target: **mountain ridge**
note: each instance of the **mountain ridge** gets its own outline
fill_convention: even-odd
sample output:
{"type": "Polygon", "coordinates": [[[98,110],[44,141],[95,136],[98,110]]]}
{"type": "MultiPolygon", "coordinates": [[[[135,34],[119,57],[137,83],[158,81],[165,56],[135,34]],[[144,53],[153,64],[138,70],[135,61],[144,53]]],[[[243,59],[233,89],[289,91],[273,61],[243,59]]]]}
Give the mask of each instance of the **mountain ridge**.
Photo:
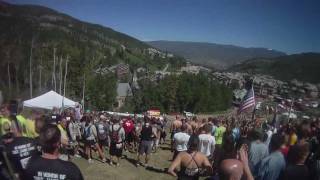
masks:
{"type": "Polygon", "coordinates": [[[252,74],[265,74],[270,75],[280,80],[286,81],[290,81],[294,79],[305,82],[316,83],[320,83],[320,70],[319,72],[320,66],[320,53],[305,53],[283,56],[272,58],[257,58],[248,60],[236,65],[230,67],[225,71],[238,72],[246,72],[252,74]]]}
{"type": "Polygon", "coordinates": [[[287,55],[288,54],[279,51],[268,48],[252,47],[243,47],[235,45],[227,44],[221,44],[206,42],[200,42],[178,41],[174,41],[161,40],[157,41],[145,41],[150,45],[163,51],[167,51],[174,54],[181,56],[185,58],[193,63],[200,64],[206,66],[213,67],[224,68],[237,63],[250,59],[260,57],[274,57],[287,55]]]}

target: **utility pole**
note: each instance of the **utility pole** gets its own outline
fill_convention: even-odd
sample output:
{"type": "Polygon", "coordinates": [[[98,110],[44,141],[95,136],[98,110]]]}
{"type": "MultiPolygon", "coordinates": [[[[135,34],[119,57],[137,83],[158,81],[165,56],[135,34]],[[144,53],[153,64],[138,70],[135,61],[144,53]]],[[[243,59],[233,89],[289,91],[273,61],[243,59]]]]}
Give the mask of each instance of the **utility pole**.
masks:
{"type": "Polygon", "coordinates": [[[32,38],[30,51],[29,64],[29,78],[30,94],[30,98],[34,97],[33,96],[33,90],[32,75],[32,64],[33,48],[34,38],[32,38]]]}

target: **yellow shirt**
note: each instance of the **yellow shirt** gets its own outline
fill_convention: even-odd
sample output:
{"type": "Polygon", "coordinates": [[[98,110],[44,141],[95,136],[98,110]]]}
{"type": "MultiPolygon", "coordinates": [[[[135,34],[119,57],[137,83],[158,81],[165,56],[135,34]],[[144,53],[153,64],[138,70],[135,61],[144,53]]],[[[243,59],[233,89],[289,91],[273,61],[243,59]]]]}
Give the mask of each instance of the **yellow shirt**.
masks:
{"type": "Polygon", "coordinates": [[[289,143],[291,146],[296,144],[297,140],[297,135],[295,133],[293,134],[289,137],[289,143]]]}
{"type": "Polygon", "coordinates": [[[26,122],[27,120],[21,115],[17,115],[16,117],[18,121],[20,128],[21,126],[21,128],[22,133],[21,131],[23,137],[24,135],[26,138],[27,134],[26,122]]]}
{"type": "Polygon", "coordinates": [[[34,138],[38,136],[39,136],[35,129],[35,121],[28,119],[26,121],[26,136],[30,138],[34,138]]]}
{"type": "Polygon", "coordinates": [[[59,128],[61,135],[61,142],[63,143],[67,143],[68,142],[68,138],[66,130],[65,130],[59,123],[57,127],[59,128]]]}
{"type": "Polygon", "coordinates": [[[10,120],[4,117],[0,117],[0,136],[1,136],[9,132],[10,132],[11,123],[10,120]]]}

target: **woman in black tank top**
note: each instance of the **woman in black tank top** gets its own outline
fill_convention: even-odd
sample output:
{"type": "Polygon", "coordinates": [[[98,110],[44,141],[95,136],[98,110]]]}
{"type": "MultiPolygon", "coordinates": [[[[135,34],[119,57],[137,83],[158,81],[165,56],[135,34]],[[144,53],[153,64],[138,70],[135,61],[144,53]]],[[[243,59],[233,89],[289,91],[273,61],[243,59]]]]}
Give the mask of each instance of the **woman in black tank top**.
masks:
{"type": "Polygon", "coordinates": [[[200,152],[196,151],[198,150],[198,146],[199,140],[198,136],[194,135],[190,137],[188,145],[189,145],[188,151],[179,153],[177,157],[174,160],[168,170],[168,173],[174,176],[179,180],[198,180],[202,169],[212,170],[212,168],[206,156],[200,152]],[[181,167],[180,170],[177,174],[174,171],[179,165],[181,167]]]}

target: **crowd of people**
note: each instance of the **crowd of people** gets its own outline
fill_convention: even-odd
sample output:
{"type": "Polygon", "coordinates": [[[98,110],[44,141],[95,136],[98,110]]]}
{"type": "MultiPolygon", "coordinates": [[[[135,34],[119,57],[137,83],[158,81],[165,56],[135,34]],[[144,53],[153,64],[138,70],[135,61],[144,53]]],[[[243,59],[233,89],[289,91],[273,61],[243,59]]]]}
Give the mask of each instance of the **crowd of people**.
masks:
{"type": "Polygon", "coordinates": [[[0,160],[0,179],[84,179],[78,167],[70,161],[72,157],[77,158],[86,158],[89,163],[93,163],[94,151],[99,155],[101,163],[108,163],[112,166],[116,167],[120,166],[120,160],[123,156],[123,151],[129,151],[137,154],[136,166],[142,165],[147,167],[151,152],[156,152],[160,144],[164,142],[166,138],[165,127],[166,129],[166,120],[162,118],[149,118],[123,117],[111,116],[103,112],[81,112],[80,107],[72,109],[67,109],[60,113],[56,107],[50,112],[45,113],[37,111],[33,111],[27,116],[17,113],[9,104],[1,105],[0,112],[0,128],[1,146],[2,152],[0,160]],[[140,163],[141,156],[145,156],[144,164],[140,163]],[[106,150],[108,150],[110,156],[106,157],[106,150]]]}
{"type": "Polygon", "coordinates": [[[260,118],[247,119],[242,117],[240,118],[236,116],[225,116],[200,120],[196,118],[192,119],[182,119],[176,118],[171,125],[171,135],[172,141],[171,145],[173,152],[173,161],[168,171],[172,175],[178,177],[178,179],[197,179],[201,176],[208,176],[208,178],[213,180],[236,179],[280,180],[309,179],[315,180],[320,178],[320,148],[319,144],[320,132],[320,119],[304,120],[291,120],[273,121],[269,122],[260,118]],[[177,167],[181,167],[179,173],[176,172],[177,167]]]}
{"type": "Polygon", "coordinates": [[[181,180],[195,180],[202,176],[208,179],[217,180],[233,179],[262,180],[320,179],[320,150],[319,146],[320,130],[320,119],[273,122],[260,118],[248,119],[234,115],[223,116],[212,118],[200,119],[196,117],[190,118],[176,116],[169,126],[166,118],[157,118],[145,116],[144,118],[111,116],[103,112],[82,112],[79,106],[73,109],[67,109],[62,112],[55,108],[49,113],[45,114],[38,111],[33,111],[26,116],[21,114],[10,105],[6,104],[0,107],[0,134],[1,138],[0,179],[83,179],[83,175],[77,166],[70,161],[73,158],[86,158],[89,163],[94,163],[93,158],[94,154],[98,154],[100,163],[108,163],[112,166],[119,167],[124,150],[137,154],[136,166],[148,167],[151,153],[156,152],[161,143],[166,143],[166,139],[169,140],[172,153],[172,162],[167,172],[181,180]],[[166,138],[167,130],[171,133],[170,138],[166,138]]]}

